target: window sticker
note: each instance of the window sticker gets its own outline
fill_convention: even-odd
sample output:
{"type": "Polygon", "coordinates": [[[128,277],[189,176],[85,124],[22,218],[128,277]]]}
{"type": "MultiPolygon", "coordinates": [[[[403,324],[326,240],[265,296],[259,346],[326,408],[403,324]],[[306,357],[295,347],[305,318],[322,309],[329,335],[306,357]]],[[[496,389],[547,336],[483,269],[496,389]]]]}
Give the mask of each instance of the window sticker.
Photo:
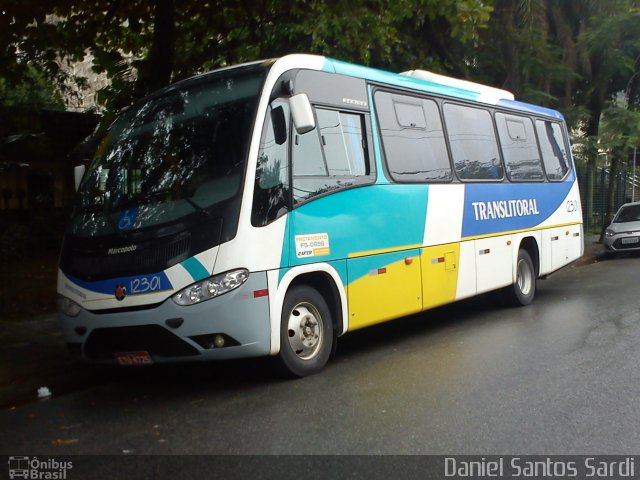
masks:
{"type": "Polygon", "coordinates": [[[133,229],[138,215],[138,208],[136,207],[125,210],[120,213],[118,224],[118,228],[124,231],[128,231],[133,229]]]}
{"type": "Polygon", "coordinates": [[[325,233],[315,233],[317,234],[295,235],[296,254],[297,258],[305,258],[310,257],[325,256],[330,254],[329,234],[325,233]]]}

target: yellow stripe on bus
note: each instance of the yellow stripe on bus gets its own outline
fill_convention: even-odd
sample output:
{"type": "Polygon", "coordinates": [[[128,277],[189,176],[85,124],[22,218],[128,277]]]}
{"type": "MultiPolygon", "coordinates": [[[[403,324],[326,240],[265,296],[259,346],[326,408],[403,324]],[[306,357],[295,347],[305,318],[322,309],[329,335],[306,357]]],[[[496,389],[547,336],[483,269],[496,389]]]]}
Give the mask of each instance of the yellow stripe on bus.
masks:
{"type": "Polygon", "coordinates": [[[425,247],[422,251],[422,256],[421,263],[422,267],[423,295],[423,309],[427,309],[453,302],[456,298],[457,284],[459,271],[460,243],[452,243],[429,247],[425,247]]]}
{"type": "Polygon", "coordinates": [[[479,235],[475,236],[463,237],[460,241],[469,241],[502,236],[545,230],[556,228],[566,227],[570,226],[581,225],[583,222],[571,222],[569,223],[557,224],[553,225],[536,227],[525,229],[516,230],[500,232],[496,232],[491,234],[479,235]]]}
{"type": "MultiPolygon", "coordinates": [[[[409,255],[404,259],[373,270],[367,275],[351,283],[347,287],[349,318],[349,330],[357,329],[421,311],[422,307],[420,258],[417,250],[414,256],[409,255]]],[[[358,258],[351,261],[357,262],[358,258]]]]}
{"type": "Polygon", "coordinates": [[[381,249],[350,253],[348,254],[348,258],[356,258],[387,253],[391,253],[413,249],[422,247],[422,244],[415,244],[413,245],[407,245],[387,248],[381,249]]]}

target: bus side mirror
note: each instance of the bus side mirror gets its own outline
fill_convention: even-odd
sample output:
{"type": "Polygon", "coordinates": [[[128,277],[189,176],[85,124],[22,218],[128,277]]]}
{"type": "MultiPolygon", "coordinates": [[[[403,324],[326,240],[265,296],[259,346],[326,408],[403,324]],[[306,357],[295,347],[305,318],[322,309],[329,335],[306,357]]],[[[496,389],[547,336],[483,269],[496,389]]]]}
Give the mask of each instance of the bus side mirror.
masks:
{"type": "Polygon", "coordinates": [[[315,129],[316,125],[311,104],[306,94],[302,93],[302,94],[295,95],[289,98],[289,103],[290,109],[293,119],[294,125],[298,134],[303,134],[315,129]]]}
{"type": "Polygon", "coordinates": [[[74,167],[74,178],[75,190],[77,191],[79,188],[82,178],[84,175],[86,169],[85,165],[79,165],[74,167]]]}

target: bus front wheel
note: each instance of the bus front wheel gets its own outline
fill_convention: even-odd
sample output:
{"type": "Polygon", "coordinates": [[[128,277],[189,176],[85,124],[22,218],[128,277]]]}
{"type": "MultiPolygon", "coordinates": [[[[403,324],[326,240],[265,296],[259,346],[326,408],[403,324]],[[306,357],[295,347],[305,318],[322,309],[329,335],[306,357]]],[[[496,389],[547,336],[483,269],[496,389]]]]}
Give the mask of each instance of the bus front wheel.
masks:
{"type": "Polygon", "coordinates": [[[326,302],[320,293],[313,288],[305,285],[299,285],[292,288],[287,294],[284,301],[282,313],[280,335],[280,352],[278,358],[279,362],[285,373],[298,377],[303,377],[317,373],[323,369],[330,357],[334,341],[334,335],[331,314],[326,302]]]}
{"type": "Polygon", "coordinates": [[[533,262],[528,252],[523,249],[519,250],[516,268],[516,279],[513,285],[507,287],[506,291],[509,303],[518,306],[525,306],[531,304],[535,296],[536,284],[536,273],[533,262]]]}

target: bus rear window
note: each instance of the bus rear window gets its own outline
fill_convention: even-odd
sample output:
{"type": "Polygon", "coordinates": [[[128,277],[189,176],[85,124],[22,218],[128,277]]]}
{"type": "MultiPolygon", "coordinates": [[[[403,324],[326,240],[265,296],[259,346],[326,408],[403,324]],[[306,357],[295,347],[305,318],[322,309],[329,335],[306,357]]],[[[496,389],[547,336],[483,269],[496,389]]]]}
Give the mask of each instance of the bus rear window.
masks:
{"type": "Polygon", "coordinates": [[[554,122],[548,121],[536,120],[536,126],[546,173],[549,180],[561,180],[565,176],[569,169],[569,162],[565,145],[564,139],[560,125],[554,122]]]}

